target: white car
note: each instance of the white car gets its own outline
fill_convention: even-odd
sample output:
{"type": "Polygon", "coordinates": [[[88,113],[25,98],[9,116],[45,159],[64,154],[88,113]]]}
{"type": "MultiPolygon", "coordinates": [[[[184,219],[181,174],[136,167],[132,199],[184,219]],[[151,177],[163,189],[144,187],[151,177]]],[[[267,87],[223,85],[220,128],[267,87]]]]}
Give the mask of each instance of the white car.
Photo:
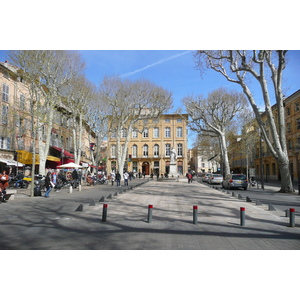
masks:
{"type": "Polygon", "coordinates": [[[223,178],[224,177],[220,174],[210,174],[210,176],[208,178],[208,183],[211,184],[222,184],[223,178]]]}
{"type": "Polygon", "coordinates": [[[205,173],[203,177],[202,178],[202,182],[208,182],[208,179],[211,174],[212,173],[205,173]]]}

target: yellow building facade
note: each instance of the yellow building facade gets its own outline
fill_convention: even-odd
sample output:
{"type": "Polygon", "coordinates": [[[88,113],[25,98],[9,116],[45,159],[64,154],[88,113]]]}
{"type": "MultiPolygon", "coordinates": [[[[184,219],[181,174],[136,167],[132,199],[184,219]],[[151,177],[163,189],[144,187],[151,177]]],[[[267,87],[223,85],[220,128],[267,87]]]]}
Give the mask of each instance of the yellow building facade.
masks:
{"type": "MultiPolygon", "coordinates": [[[[127,151],[127,159],[124,167],[127,171],[137,173],[141,172],[147,175],[154,174],[162,174],[169,173],[170,159],[170,152],[173,147],[175,149],[177,156],[176,162],[178,174],[185,174],[188,170],[188,158],[187,143],[188,139],[187,132],[187,128],[188,114],[164,114],[159,117],[154,119],[141,120],[131,133],[130,140],[127,151]]],[[[116,139],[110,138],[108,142],[108,148],[107,171],[109,172],[116,171],[117,162],[116,143],[116,139]]],[[[121,138],[121,144],[125,142],[125,138],[121,138]]]]}

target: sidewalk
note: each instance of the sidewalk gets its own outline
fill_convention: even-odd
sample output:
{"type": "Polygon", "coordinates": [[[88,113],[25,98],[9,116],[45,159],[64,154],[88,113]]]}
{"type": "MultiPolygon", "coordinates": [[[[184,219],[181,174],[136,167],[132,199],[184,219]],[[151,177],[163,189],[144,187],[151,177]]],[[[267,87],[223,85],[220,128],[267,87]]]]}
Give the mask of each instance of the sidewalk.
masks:
{"type": "Polygon", "coordinates": [[[174,181],[158,182],[154,180],[104,201],[108,206],[106,223],[102,221],[103,202],[99,202],[101,195],[101,188],[95,187],[73,194],[66,194],[47,199],[22,198],[13,200],[4,205],[0,205],[0,249],[87,249],[145,250],[159,249],[164,250],[264,250],[300,250],[300,221],[296,215],[296,228],[289,227],[289,219],[281,212],[272,213],[265,208],[208,187],[203,184],[196,182],[188,184],[185,178],[178,182],[174,181]],[[240,226],[240,207],[245,207],[246,220],[244,226],[240,226]],[[193,206],[198,206],[198,223],[193,225],[193,206]],[[147,223],[148,208],[149,204],[153,205],[152,223],[147,223]],[[83,203],[83,211],[74,212],[79,203],[83,203]],[[91,199],[96,199],[94,207],[89,205],[91,199]]]}

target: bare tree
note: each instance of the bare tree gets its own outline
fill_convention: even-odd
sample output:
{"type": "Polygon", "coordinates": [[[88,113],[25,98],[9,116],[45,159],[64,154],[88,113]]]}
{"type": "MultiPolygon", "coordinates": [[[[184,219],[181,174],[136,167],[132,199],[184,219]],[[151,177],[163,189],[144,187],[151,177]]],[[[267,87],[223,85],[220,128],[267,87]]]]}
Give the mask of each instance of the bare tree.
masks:
{"type": "Polygon", "coordinates": [[[110,135],[116,136],[117,167],[122,176],[128,146],[134,126],[139,120],[158,117],[162,113],[170,108],[172,101],[172,97],[171,93],[160,87],[146,80],[139,80],[134,82],[127,80],[123,80],[119,78],[105,78],[100,87],[100,92],[101,98],[108,108],[108,113],[110,117],[109,126],[110,135]],[[125,142],[122,146],[121,142],[121,137],[125,138],[125,142]]]}
{"type": "Polygon", "coordinates": [[[219,138],[224,168],[225,175],[230,174],[230,170],[227,147],[226,134],[232,121],[238,114],[242,112],[247,102],[243,94],[226,90],[226,89],[221,88],[214,91],[208,95],[208,99],[201,96],[189,96],[183,99],[183,102],[190,117],[191,117],[190,128],[200,134],[206,135],[219,138]]]}
{"type": "Polygon", "coordinates": [[[84,121],[87,125],[88,119],[88,108],[91,103],[95,100],[95,86],[90,82],[82,75],[78,76],[74,76],[70,81],[68,85],[64,90],[66,104],[70,113],[70,118],[72,121],[72,131],[74,147],[74,153],[75,163],[78,164],[80,163],[81,153],[83,146],[82,142],[83,138],[83,131],[84,121]]]}
{"type": "MultiPolygon", "coordinates": [[[[45,174],[45,166],[47,157],[49,150],[50,140],[55,108],[60,102],[61,95],[60,91],[73,77],[82,71],[84,66],[78,52],[71,51],[45,50],[20,50],[16,51],[10,51],[9,55],[11,59],[17,66],[21,68],[25,83],[30,91],[32,102],[31,108],[33,108],[32,115],[36,123],[34,133],[38,139],[39,151],[39,174],[45,174]],[[33,100],[33,93],[35,97],[33,100]]],[[[33,143],[35,143],[35,137],[33,137],[33,143]]]]}
{"type": "Polygon", "coordinates": [[[290,174],[287,148],[286,143],[284,109],[282,86],[283,71],[286,64],[286,55],[287,51],[283,50],[274,51],[268,50],[251,50],[253,51],[238,50],[234,51],[230,50],[226,50],[208,51],[200,50],[195,53],[195,58],[198,68],[203,71],[206,67],[210,68],[223,75],[229,81],[237,84],[241,86],[252,108],[263,136],[273,156],[277,159],[281,175],[281,187],[280,192],[294,192],[290,174]],[[266,124],[262,120],[256,100],[251,89],[250,79],[254,79],[259,85],[264,103],[271,135],[270,138],[267,134],[266,124]],[[277,107],[277,115],[275,116],[272,110],[271,101],[272,94],[274,94],[277,107]],[[268,83],[271,78],[271,84],[268,83]]]}

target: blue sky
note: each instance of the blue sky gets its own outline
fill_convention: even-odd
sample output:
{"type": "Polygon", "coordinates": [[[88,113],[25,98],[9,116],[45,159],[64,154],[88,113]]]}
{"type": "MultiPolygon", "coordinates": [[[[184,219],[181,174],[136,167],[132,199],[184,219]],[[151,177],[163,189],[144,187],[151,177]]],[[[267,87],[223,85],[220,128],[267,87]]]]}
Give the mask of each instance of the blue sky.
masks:
{"type": "MultiPolygon", "coordinates": [[[[201,79],[199,71],[195,69],[195,64],[193,60],[193,51],[185,50],[81,50],[81,54],[86,64],[86,74],[87,78],[97,85],[101,82],[104,76],[119,76],[133,80],[142,78],[147,79],[159,85],[173,93],[174,109],[182,107],[181,100],[186,96],[192,94],[196,95],[201,94],[205,96],[212,91],[221,87],[226,87],[230,89],[235,89],[241,92],[240,87],[233,83],[228,82],[223,76],[213,71],[208,71],[201,79]]],[[[289,59],[285,72],[284,85],[284,95],[289,96],[300,88],[299,80],[300,68],[300,51],[290,51],[288,55],[289,59]]],[[[0,51],[0,61],[7,60],[6,51],[0,51]]],[[[254,90],[257,99],[261,98],[259,90],[254,90]]],[[[193,139],[190,139],[190,146],[193,139]]],[[[258,103],[262,103],[259,99],[258,103]]]]}
{"type": "MultiPolygon", "coordinates": [[[[208,71],[201,79],[199,71],[195,69],[195,64],[193,60],[193,51],[185,50],[84,50],[80,52],[86,64],[86,74],[87,78],[97,85],[101,82],[104,76],[120,76],[132,80],[136,80],[142,78],[147,79],[159,85],[173,93],[174,107],[176,109],[182,106],[180,101],[186,96],[192,94],[196,95],[201,94],[205,96],[212,91],[221,87],[225,87],[241,91],[240,87],[233,83],[228,82],[223,76],[213,71],[208,71]]],[[[300,88],[299,80],[300,68],[300,50],[288,52],[289,61],[285,70],[284,87],[284,95],[289,96],[300,88]]],[[[0,61],[7,60],[6,51],[0,50],[0,61]]],[[[260,91],[256,89],[254,91],[259,103],[263,103],[260,100],[260,91]]]]}

